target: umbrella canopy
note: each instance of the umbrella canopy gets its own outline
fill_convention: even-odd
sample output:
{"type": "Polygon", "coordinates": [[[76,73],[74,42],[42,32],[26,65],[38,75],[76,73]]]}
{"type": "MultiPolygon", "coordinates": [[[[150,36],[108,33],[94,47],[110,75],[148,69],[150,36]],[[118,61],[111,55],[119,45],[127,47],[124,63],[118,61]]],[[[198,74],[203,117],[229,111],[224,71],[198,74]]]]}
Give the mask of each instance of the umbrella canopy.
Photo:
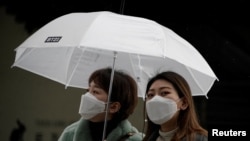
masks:
{"type": "Polygon", "coordinates": [[[217,78],[216,76],[206,61],[202,56],[191,44],[171,30],[151,20],[143,18],[123,15],[107,11],[99,11],[101,12],[77,13],[71,13],[60,17],[50,22],[41,28],[27,39],[20,46],[16,48],[16,57],[13,65],[40,75],[68,86],[82,88],[88,88],[88,78],[93,71],[97,69],[110,66],[111,68],[115,59],[115,65],[114,69],[122,70],[131,75],[136,80],[139,87],[139,97],[144,97],[147,81],[154,75],[159,72],[166,71],[175,71],[184,77],[188,82],[191,88],[192,95],[206,95],[217,78]]]}

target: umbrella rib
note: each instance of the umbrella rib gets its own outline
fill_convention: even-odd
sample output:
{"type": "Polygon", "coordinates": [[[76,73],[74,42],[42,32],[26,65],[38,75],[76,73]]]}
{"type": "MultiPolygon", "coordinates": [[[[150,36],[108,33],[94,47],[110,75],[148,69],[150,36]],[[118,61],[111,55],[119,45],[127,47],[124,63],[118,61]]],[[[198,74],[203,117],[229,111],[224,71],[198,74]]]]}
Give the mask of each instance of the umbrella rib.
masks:
{"type": "MultiPolygon", "coordinates": [[[[136,55],[138,59],[139,75],[140,76],[136,76],[136,80],[140,82],[140,78],[142,70],[141,61],[140,55],[138,54],[136,55]]],[[[131,64],[133,64],[133,63],[132,58],[131,60],[131,55],[129,55],[129,57],[131,64]]],[[[132,66],[132,68],[135,75],[136,73],[134,72],[136,72],[134,67],[133,66],[133,65],[132,66]]]]}
{"type": "MultiPolygon", "coordinates": [[[[163,52],[163,58],[166,58],[167,57],[166,52],[167,52],[166,47],[167,46],[166,43],[167,43],[166,39],[167,38],[163,38],[164,43],[163,41],[164,45],[163,52]]],[[[160,31],[163,35],[163,37],[165,37],[166,36],[164,32],[162,31],[164,30],[160,30],[160,31]]],[[[165,28],[161,26],[161,29],[165,28]]]]}
{"type": "MultiPolygon", "coordinates": [[[[32,52],[34,51],[32,50],[35,50],[30,48],[29,52],[24,55],[22,53],[23,57],[18,57],[21,58],[17,60],[11,67],[12,68],[18,64],[20,63],[18,62],[21,62],[25,57],[26,59],[26,55],[27,56],[32,52]]],[[[25,52],[27,48],[23,51],[25,52]]]]}
{"type": "MultiPolygon", "coordinates": [[[[131,66],[133,73],[134,75],[135,73],[135,79],[137,82],[141,82],[142,77],[141,79],[142,75],[142,70],[141,59],[139,54],[136,54],[136,55],[138,59],[139,74],[135,72],[137,72],[135,69],[136,64],[135,66],[134,63],[135,62],[137,61],[132,61],[131,54],[129,54],[129,58],[130,62],[132,65],[131,66]]],[[[143,94],[143,92],[141,96],[144,98],[143,94]]]]}
{"type": "Polygon", "coordinates": [[[196,83],[202,92],[204,94],[205,94],[206,98],[207,96],[206,97],[207,93],[205,92],[204,91],[201,86],[199,82],[198,83],[197,78],[196,80],[192,72],[189,67],[185,66],[189,73],[191,74],[192,78],[194,78],[195,83],[196,83]]]}
{"type": "Polygon", "coordinates": [[[142,69],[141,60],[140,55],[137,55],[139,68],[140,69],[140,73],[139,73],[141,77],[142,69]]]}
{"type": "MultiPolygon", "coordinates": [[[[68,87],[71,80],[75,71],[76,71],[76,69],[78,66],[81,59],[83,55],[84,50],[85,52],[85,47],[82,51],[81,49],[82,52],[77,62],[77,63],[72,72],[70,75],[69,79],[68,79],[66,84],[65,87],[66,89],[68,87]]],[[[77,47],[77,49],[78,49],[78,48],[77,47]]],[[[68,72],[67,71],[67,73],[68,73],[68,72]]]]}

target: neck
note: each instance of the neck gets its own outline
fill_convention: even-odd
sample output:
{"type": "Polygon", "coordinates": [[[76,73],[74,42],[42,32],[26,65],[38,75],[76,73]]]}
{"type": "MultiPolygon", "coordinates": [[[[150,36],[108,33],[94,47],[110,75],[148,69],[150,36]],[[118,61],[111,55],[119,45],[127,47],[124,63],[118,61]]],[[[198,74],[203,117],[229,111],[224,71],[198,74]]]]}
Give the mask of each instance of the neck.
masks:
{"type": "Polygon", "coordinates": [[[175,114],[174,117],[173,117],[168,121],[164,123],[161,125],[159,126],[161,126],[160,129],[162,132],[168,132],[173,130],[177,128],[178,127],[177,120],[178,114],[175,114]]]}
{"type": "Polygon", "coordinates": [[[162,124],[160,128],[161,131],[164,132],[168,132],[173,130],[177,128],[177,126],[178,128],[177,123],[169,123],[165,122],[167,123],[162,124]]]}
{"type": "MultiPolygon", "coordinates": [[[[97,140],[102,138],[103,131],[104,127],[104,122],[91,122],[90,120],[89,128],[90,126],[91,133],[93,140],[97,140]]],[[[116,127],[116,123],[113,121],[109,120],[107,121],[108,123],[106,129],[107,127],[107,129],[105,137],[107,137],[108,134],[116,127]]]]}

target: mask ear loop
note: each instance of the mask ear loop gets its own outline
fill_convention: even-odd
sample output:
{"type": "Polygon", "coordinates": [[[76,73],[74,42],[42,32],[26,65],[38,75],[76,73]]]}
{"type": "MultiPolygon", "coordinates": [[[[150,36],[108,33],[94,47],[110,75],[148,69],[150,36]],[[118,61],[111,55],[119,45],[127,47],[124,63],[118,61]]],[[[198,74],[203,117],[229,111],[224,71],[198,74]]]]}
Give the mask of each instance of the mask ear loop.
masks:
{"type": "MultiPolygon", "coordinates": [[[[177,103],[184,99],[184,97],[182,97],[180,98],[175,102],[177,103]]],[[[179,111],[180,110],[184,110],[180,108],[182,107],[176,109],[179,111]]],[[[182,105],[181,104],[181,106],[182,106],[182,105]]],[[[187,106],[188,108],[188,105],[187,106]]],[[[185,109],[186,109],[186,108],[185,107],[185,109]]]]}
{"type": "Polygon", "coordinates": [[[180,111],[181,108],[178,108],[178,102],[180,102],[181,101],[183,97],[180,98],[176,100],[174,100],[176,103],[177,107],[177,111],[180,111]]]}

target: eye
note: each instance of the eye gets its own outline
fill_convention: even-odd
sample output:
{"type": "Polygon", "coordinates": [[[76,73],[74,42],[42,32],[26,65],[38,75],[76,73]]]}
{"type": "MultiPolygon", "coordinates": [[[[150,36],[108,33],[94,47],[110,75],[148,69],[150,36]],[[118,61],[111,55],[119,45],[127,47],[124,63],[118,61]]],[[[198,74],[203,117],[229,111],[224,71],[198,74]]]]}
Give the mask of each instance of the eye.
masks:
{"type": "Polygon", "coordinates": [[[93,90],[93,92],[91,93],[95,94],[99,94],[99,91],[97,90],[93,90]]]}
{"type": "Polygon", "coordinates": [[[148,99],[149,99],[153,98],[155,94],[153,93],[149,93],[146,95],[148,99]]]}
{"type": "Polygon", "coordinates": [[[171,92],[166,91],[162,91],[161,93],[160,91],[160,96],[164,97],[170,93],[171,92]]]}

